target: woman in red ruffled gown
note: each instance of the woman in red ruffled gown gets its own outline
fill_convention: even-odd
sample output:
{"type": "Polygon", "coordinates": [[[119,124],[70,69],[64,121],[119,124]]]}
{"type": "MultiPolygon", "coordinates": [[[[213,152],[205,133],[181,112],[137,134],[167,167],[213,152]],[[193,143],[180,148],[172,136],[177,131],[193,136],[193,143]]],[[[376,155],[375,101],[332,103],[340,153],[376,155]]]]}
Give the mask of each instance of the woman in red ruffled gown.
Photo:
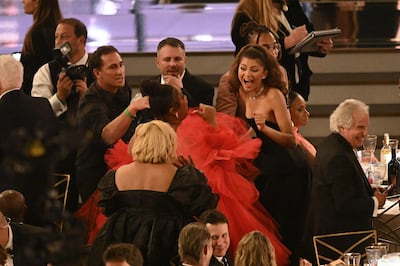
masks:
{"type": "MultiPolygon", "coordinates": [[[[217,208],[226,215],[229,221],[232,255],[240,239],[247,233],[254,230],[259,230],[269,238],[274,246],[278,265],[287,265],[290,252],[281,242],[275,223],[268,213],[258,202],[258,192],[252,181],[259,172],[251,162],[258,154],[261,143],[259,139],[251,139],[242,120],[220,113],[216,113],[214,108],[203,104],[196,110],[188,110],[186,96],[182,92],[167,85],[162,85],[156,82],[144,81],[141,86],[143,95],[148,95],[152,113],[155,118],[168,122],[178,133],[178,152],[185,158],[191,158],[198,169],[204,172],[213,191],[221,197],[217,208]]],[[[131,161],[131,157],[128,153],[128,146],[120,140],[106,154],[105,158],[110,168],[116,168],[131,161]]]]}

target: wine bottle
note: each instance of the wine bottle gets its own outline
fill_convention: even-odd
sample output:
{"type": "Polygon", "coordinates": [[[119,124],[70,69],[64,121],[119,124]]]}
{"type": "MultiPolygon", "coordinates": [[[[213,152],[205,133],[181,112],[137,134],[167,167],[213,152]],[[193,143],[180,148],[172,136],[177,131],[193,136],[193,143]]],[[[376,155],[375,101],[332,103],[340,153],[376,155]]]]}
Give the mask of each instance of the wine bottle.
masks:
{"type": "Polygon", "coordinates": [[[388,172],[389,184],[393,184],[394,189],[393,190],[394,194],[396,194],[400,193],[400,164],[397,160],[396,155],[396,149],[397,148],[393,147],[391,149],[391,159],[389,163],[388,164],[388,172]]]}
{"type": "Polygon", "coordinates": [[[391,159],[391,149],[389,145],[389,135],[388,133],[384,133],[383,143],[382,147],[380,151],[380,159],[381,163],[385,164],[386,168],[385,175],[383,179],[384,181],[388,181],[390,184],[390,182],[388,179],[388,171],[387,166],[389,162],[391,159]]]}

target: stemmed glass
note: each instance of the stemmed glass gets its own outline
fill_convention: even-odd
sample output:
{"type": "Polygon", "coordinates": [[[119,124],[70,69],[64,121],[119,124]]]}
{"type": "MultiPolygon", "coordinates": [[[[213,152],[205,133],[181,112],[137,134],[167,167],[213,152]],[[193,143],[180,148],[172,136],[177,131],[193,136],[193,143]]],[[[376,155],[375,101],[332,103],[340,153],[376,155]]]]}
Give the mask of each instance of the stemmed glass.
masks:
{"type": "Polygon", "coordinates": [[[369,178],[369,175],[372,158],[372,152],[368,150],[361,150],[357,152],[358,156],[358,159],[364,171],[365,175],[369,178]]]}
{"type": "Polygon", "coordinates": [[[366,135],[368,136],[363,139],[363,146],[364,150],[370,151],[373,155],[374,153],[376,148],[377,142],[377,135],[366,135]]]}
{"type": "Polygon", "coordinates": [[[373,246],[369,246],[365,247],[366,254],[368,262],[370,266],[377,266],[378,264],[378,260],[384,255],[386,251],[385,247],[381,246],[371,245],[373,246]]]}

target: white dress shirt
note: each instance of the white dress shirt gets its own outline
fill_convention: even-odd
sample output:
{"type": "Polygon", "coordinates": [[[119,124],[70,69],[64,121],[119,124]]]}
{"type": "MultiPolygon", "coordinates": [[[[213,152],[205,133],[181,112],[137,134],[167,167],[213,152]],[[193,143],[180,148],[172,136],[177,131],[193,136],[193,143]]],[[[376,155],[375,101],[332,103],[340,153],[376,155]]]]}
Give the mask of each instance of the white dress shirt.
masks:
{"type": "MultiPolygon", "coordinates": [[[[8,241],[5,247],[5,249],[13,249],[13,234],[10,226],[8,224],[8,228],[9,234],[8,241]]],[[[7,259],[5,265],[6,266],[13,266],[13,259],[8,253],[7,255],[7,259]]]]}
{"type": "MultiPolygon", "coordinates": [[[[52,108],[58,118],[62,114],[68,110],[68,106],[65,104],[57,97],[56,92],[51,80],[50,68],[48,63],[44,64],[46,65],[41,66],[34,76],[32,89],[31,94],[34,97],[43,97],[48,99],[52,108]]],[[[80,65],[86,65],[88,58],[88,54],[89,53],[85,52],[84,56],[78,61],[74,64],[71,64],[71,66],[80,65]]]]}

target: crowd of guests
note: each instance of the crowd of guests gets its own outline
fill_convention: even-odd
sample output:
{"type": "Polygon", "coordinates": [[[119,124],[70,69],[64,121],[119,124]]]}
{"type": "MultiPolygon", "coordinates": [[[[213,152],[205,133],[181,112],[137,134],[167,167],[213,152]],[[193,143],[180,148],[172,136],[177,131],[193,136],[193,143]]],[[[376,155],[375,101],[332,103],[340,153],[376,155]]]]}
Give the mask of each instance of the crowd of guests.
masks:
{"type": "Polygon", "coordinates": [[[25,13],[33,15],[33,24],[26,35],[20,63],[10,55],[0,55],[0,121],[2,125],[0,153],[0,248],[0,264],[23,265],[79,265],[85,261],[89,265],[247,265],[310,265],[315,260],[311,237],[318,234],[371,229],[372,217],[385,201],[387,195],[371,188],[352,150],[362,146],[362,140],[368,133],[369,118],[367,105],[357,100],[345,100],[332,114],[330,120],[332,134],[317,149],[299,133],[299,128],[307,124],[310,114],[307,110],[311,72],[307,63],[308,56],[325,56],[333,46],[331,38],[319,41],[316,53],[289,54],[290,48],[296,44],[313,28],[296,0],[240,0],[232,22],[232,40],[237,49],[230,69],[220,78],[218,94],[214,96],[214,87],[187,70],[185,44],[172,36],[161,40],[157,48],[156,65],[161,74],[140,84],[140,93],[136,94],[126,81],[124,60],[114,46],[100,46],[90,55],[85,48],[88,34],[85,24],[75,18],[63,18],[56,0],[24,0],[25,13]],[[56,172],[69,174],[71,178],[65,214],[54,196],[52,174],[56,172]],[[62,233],[57,225],[61,220],[64,224],[62,233]]]}

